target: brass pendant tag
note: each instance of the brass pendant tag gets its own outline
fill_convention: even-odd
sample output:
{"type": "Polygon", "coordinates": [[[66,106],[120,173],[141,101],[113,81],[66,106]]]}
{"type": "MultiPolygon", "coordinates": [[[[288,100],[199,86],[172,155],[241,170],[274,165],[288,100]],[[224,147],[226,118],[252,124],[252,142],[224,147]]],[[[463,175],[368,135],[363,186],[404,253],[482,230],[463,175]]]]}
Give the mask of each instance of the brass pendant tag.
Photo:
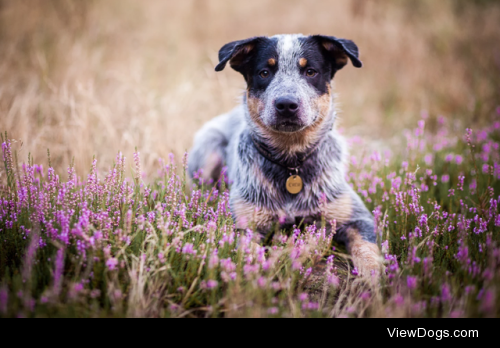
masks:
{"type": "Polygon", "coordinates": [[[302,190],[303,186],[303,182],[300,176],[298,175],[292,175],[287,179],[286,184],[286,188],[289,193],[293,194],[297,194],[302,190]]]}

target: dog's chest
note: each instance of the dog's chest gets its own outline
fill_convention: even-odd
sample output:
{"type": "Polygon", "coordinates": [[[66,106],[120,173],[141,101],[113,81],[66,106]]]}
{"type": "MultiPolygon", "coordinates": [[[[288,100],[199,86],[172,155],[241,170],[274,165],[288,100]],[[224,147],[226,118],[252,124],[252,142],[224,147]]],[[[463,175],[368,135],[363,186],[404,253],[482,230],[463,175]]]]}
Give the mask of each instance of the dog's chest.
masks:
{"type": "Polygon", "coordinates": [[[266,216],[290,222],[294,220],[318,215],[321,210],[321,202],[333,202],[346,184],[344,176],[343,153],[344,148],[343,143],[337,134],[330,133],[326,134],[324,140],[314,153],[303,163],[298,172],[303,182],[303,189],[297,194],[291,194],[286,187],[287,179],[295,173],[266,159],[259,153],[249,135],[247,127],[242,127],[241,131],[234,135],[229,145],[227,161],[229,181],[232,182],[231,191],[232,213],[253,216],[256,211],[260,211],[266,216]]]}
{"type": "Polygon", "coordinates": [[[332,157],[328,158],[325,149],[322,149],[312,156],[299,168],[298,173],[293,172],[288,169],[267,160],[260,155],[251,145],[246,144],[240,146],[239,164],[236,166],[238,170],[233,171],[233,178],[234,186],[245,201],[259,208],[286,215],[291,218],[318,212],[322,201],[330,201],[334,199],[343,181],[342,171],[339,164],[332,157]],[[302,182],[302,189],[296,194],[290,193],[287,187],[287,181],[296,174],[302,182]]]}

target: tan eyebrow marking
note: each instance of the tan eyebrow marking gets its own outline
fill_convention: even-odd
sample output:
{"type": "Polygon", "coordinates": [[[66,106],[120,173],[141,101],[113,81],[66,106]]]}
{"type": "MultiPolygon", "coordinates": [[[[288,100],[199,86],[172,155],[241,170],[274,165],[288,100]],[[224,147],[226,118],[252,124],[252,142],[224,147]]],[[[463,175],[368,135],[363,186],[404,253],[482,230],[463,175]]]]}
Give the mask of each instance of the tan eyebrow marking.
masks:
{"type": "Polygon", "coordinates": [[[326,41],[322,43],[323,47],[327,50],[329,51],[333,49],[334,47],[334,45],[330,42],[326,41]]]}
{"type": "Polygon", "coordinates": [[[307,64],[307,59],[305,58],[301,58],[300,57],[299,62],[300,67],[304,68],[307,64]]]}
{"type": "Polygon", "coordinates": [[[271,58],[268,60],[268,64],[271,66],[275,66],[276,62],[277,61],[273,58],[271,58]]]}

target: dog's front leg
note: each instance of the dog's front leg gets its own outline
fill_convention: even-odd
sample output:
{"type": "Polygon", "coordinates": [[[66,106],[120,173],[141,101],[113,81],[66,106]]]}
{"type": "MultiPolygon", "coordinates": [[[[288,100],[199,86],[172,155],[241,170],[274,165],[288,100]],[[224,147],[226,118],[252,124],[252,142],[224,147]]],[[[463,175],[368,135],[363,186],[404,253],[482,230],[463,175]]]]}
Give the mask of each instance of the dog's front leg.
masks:
{"type": "Polygon", "coordinates": [[[370,231],[373,224],[371,221],[361,220],[352,221],[338,229],[335,238],[344,242],[348,251],[352,258],[354,266],[355,266],[360,274],[364,276],[379,275],[383,267],[379,247],[373,242],[366,239],[366,232],[370,231]]]}
{"type": "Polygon", "coordinates": [[[326,205],[325,212],[325,216],[328,221],[336,220],[337,228],[334,239],[339,242],[344,243],[353,260],[353,264],[361,275],[368,276],[372,274],[380,275],[381,270],[383,267],[379,248],[376,244],[376,238],[373,217],[356,194],[351,189],[338,195],[334,201],[326,205]]]}
{"type": "Polygon", "coordinates": [[[240,197],[234,190],[231,194],[230,204],[233,217],[237,229],[245,229],[250,227],[255,228],[257,232],[263,236],[265,236],[269,231],[274,221],[276,221],[276,215],[273,211],[266,209],[257,207],[253,204],[240,197]]]}

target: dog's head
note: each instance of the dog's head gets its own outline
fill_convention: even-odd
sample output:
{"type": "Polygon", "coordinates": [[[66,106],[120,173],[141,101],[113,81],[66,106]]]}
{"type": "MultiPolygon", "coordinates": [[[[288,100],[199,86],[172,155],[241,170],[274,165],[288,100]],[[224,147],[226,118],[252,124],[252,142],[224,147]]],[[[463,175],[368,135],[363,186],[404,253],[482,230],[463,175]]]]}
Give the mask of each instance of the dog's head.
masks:
{"type": "Polygon", "coordinates": [[[350,58],[353,65],[359,68],[362,64],[358,57],[358,48],[352,41],[328,36],[279,35],[271,37],[257,37],[229,43],[223,46],[219,53],[219,63],[214,70],[222,71],[228,62],[233,69],[239,72],[244,76],[247,83],[247,103],[252,119],[263,127],[271,131],[281,133],[297,133],[315,124],[329,113],[332,102],[330,84],[336,72],[344,67],[350,58]]]}

